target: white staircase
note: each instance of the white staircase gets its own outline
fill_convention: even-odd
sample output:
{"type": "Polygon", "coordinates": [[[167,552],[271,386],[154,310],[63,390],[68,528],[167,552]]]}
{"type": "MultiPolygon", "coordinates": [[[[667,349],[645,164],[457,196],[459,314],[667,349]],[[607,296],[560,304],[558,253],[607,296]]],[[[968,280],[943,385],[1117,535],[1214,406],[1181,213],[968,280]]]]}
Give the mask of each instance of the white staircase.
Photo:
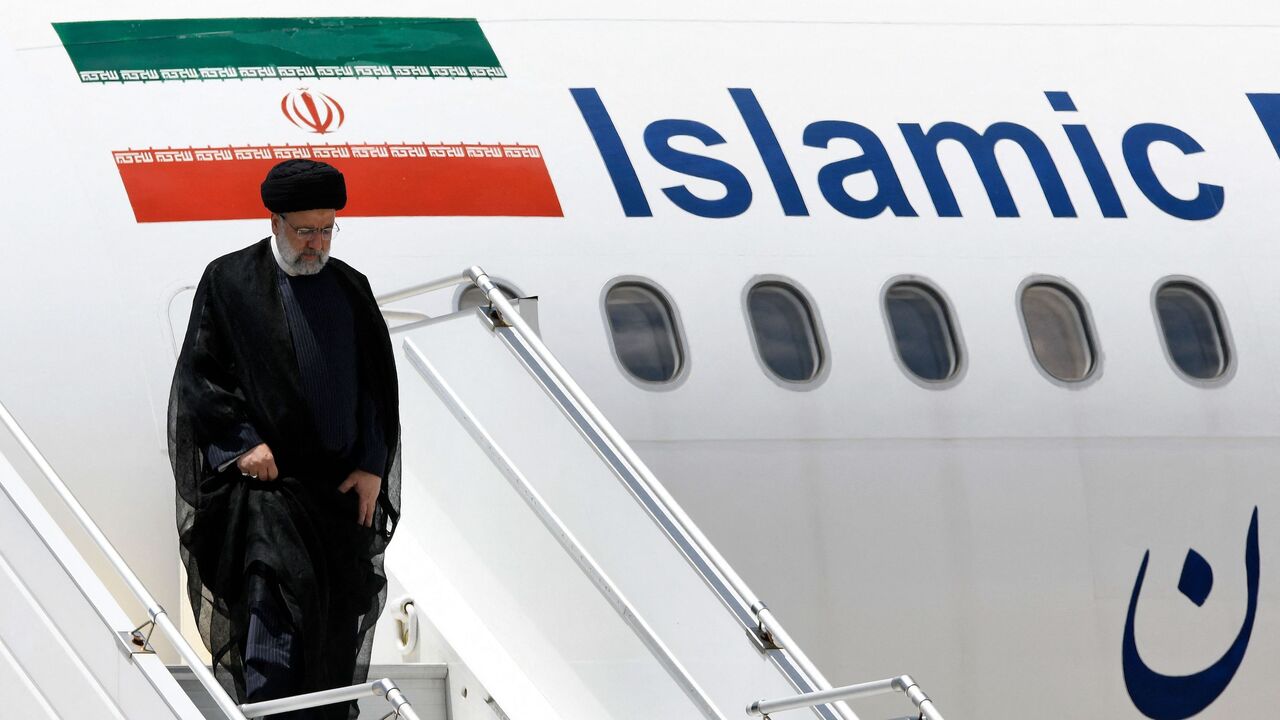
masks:
{"type": "Polygon", "coordinates": [[[399,366],[404,447],[401,526],[385,557],[387,569],[418,615],[403,615],[430,629],[433,662],[371,666],[370,684],[238,708],[216,684],[198,656],[1,405],[0,448],[0,716],[38,718],[230,720],[360,697],[362,717],[381,719],[397,709],[404,720],[505,720],[699,718],[718,720],[804,708],[826,720],[860,720],[844,700],[891,692],[906,694],[921,719],[943,719],[908,675],[833,690],[760,599],[755,596],[549,352],[520,312],[532,316],[533,302],[518,309],[475,267],[465,275],[423,285],[380,299],[385,303],[471,281],[484,292],[494,307],[433,318],[419,312],[383,309],[388,317],[408,321],[393,328],[399,366]],[[146,609],[126,615],[35,498],[9,459],[21,456],[44,476],[146,609]],[[167,669],[154,654],[133,652],[129,641],[137,613],[173,642],[187,666],[167,669]]]}
{"type": "MultiPolygon", "coordinates": [[[[154,632],[166,638],[187,664],[183,671],[205,690],[202,701],[220,719],[239,720],[347,700],[374,701],[400,720],[419,720],[419,715],[393,680],[375,677],[365,684],[237,707],[171,619],[107,539],[5,407],[0,408],[0,717],[111,720],[202,720],[202,713],[148,644],[154,632]],[[132,621],[30,489],[29,481],[42,481],[106,558],[143,609],[142,622],[132,621]]],[[[428,684],[439,671],[426,670],[428,684]]]]}
{"type": "Polygon", "coordinates": [[[514,718],[732,718],[776,702],[807,708],[826,720],[859,720],[844,699],[886,692],[904,693],[924,718],[942,720],[930,701],[907,676],[810,695],[832,687],[550,353],[525,318],[536,303],[513,303],[476,267],[462,275],[380,297],[386,316],[407,321],[392,329],[399,371],[404,449],[403,518],[386,563],[412,596],[443,595],[446,614],[423,606],[455,650],[514,718]],[[461,282],[472,282],[483,291],[493,306],[435,318],[386,305],[461,282]]]}
{"type": "Polygon", "coordinates": [[[201,720],[197,710],[155,654],[131,655],[121,638],[138,624],[123,610],[34,495],[9,458],[24,458],[17,446],[18,440],[0,425],[0,717],[29,720],[80,719],[105,720],[163,719],[201,720]]]}

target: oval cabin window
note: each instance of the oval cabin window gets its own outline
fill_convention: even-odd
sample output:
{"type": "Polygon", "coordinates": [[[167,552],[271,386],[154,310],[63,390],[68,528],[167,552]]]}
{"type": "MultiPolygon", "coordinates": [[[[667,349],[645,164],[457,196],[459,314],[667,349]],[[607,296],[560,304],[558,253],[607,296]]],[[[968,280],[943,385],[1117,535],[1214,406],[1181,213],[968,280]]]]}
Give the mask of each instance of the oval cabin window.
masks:
{"type": "Polygon", "coordinates": [[[619,283],[611,288],[606,295],[605,307],[614,350],[619,361],[625,370],[638,380],[655,383],[669,382],[674,379],[682,367],[683,357],[673,312],[660,293],[649,287],[636,283],[619,283]]]}
{"type": "Polygon", "coordinates": [[[907,370],[920,379],[931,382],[946,381],[954,376],[959,367],[957,346],[949,314],[942,299],[929,288],[917,283],[899,283],[889,289],[885,297],[886,310],[898,355],[907,370]]]}
{"type": "Polygon", "coordinates": [[[1156,293],[1156,308],[1166,350],[1174,365],[1189,377],[1202,380],[1214,379],[1223,375],[1228,367],[1229,352],[1218,309],[1206,292],[1191,283],[1173,282],[1162,286],[1156,293]]]}
{"type": "Polygon", "coordinates": [[[1076,382],[1086,379],[1093,371],[1096,361],[1091,332],[1081,303],[1070,291],[1061,286],[1049,283],[1040,283],[1027,286],[1021,296],[1022,315],[1034,358],[1041,368],[1052,377],[1065,382],[1076,382]]]}
{"type": "Polygon", "coordinates": [[[759,357],[769,371],[784,381],[799,383],[811,381],[818,375],[822,360],[822,351],[813,313],[807,302],[795,288],[779,282],[768,282],[755,285],[748,293],[747,301],[750,324],[759,357]]]}

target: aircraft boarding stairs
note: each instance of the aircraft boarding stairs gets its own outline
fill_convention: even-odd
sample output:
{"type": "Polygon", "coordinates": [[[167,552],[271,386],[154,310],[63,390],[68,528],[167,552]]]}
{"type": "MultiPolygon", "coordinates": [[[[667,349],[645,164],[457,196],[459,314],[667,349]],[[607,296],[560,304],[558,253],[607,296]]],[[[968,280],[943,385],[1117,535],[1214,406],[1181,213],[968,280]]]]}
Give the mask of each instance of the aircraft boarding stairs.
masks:
{"type": "Polygon", "coordinates": [[[10,415],[0,407],[9,435],[0,440],[0,604],[0,698],[15,698],[24,718],[230,718],[238,720],[290,707],[362,697],[362,717],[543,720],[664,717],[721,720],[805,708],[825,720],[859,720],[846,701],[895,691],[906,694],[920,719],[941,720],[941,714],[908,675],[833,689],[765,606],[732,569],[540,341],[536,331],[536,301],[509,299],[481,270],[472,267],[466,273],[379,297],[391,329],[399,367],[403,448],[402,521],[385,559],[393,590],[388,610],[406,658],[424,625],[440,664],[374,665],[367,685],[241,708],[218,687],[195,651],[103,537],[10,415]],[[121,609],[22,481],[43,474],[146,609],[146,618],[121,609]],[[471,283],[482,289],[490,306],[436,317],[392,305],[425,293],[471,283]],[[140,648],[153,628],[164,633],[188,667],[169,670],[140,648]],[[452,678],[456,674],[485,701],[464,704],[452,678]]]}

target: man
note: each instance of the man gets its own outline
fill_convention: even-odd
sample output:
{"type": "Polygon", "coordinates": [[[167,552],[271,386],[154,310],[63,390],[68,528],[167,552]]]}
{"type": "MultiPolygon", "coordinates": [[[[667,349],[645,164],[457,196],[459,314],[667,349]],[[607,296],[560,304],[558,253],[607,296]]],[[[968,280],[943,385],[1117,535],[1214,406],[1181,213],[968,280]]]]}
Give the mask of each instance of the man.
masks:
{"type": "MultiPolygon", "coordinates": [[[[389,336],[366,277],[328,254],[338,212],[347,204],[343,174],[326,163],[292,159],[272,167],[260,189],[270,215],[273,236],[212,261],[200,280],[172,386],[169,409],[170,454],[177,484],[178,529],[192,607],[221,682],[244,703],[365,682],[375,623],[386,599],[382,555],[399,515],[399,433],[397,380],[389,336]]],[[[299,718],[356,718],[353,702],[293,715],[299,718]]]]}

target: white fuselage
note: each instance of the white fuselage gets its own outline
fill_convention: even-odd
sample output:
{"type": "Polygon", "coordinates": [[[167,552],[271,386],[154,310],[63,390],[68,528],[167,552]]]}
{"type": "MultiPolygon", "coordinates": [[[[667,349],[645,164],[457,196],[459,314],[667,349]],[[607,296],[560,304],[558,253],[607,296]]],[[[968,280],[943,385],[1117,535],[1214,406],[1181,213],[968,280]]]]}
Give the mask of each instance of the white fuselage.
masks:
{"type": "MultiPolygon", "coordinates": [[[[1238,638],[1249,602],[1244,557],[1251,512],[1258,508],[1262,586],[1246,652],[1205,717],[1259,715],[1278,700],[1271,673],[1280,663],[1274,571],[1280,524],[1280,304],[1274,214],[1280,162],[1268,134],[1270,115],[1248,95],[1280,92],[1273,11],[1236,8],[1210,19],[1189,8],[1114,17],[1099,8],[1069,18],[991,2],[960,18],[955,10],[717,10],[669,7],[648,18],[554,2],[531,10],[487,4],[430,9],[433,15],[477,17],[507,76],[487,79],[313,78],[307,86],[342,103],[344,125],[320,138],[281,113],[281,98],[301,85],[294,79],[81,83],[49,22],[108,19],[101,9],[3,11],[0,69],[9,103],[0,120],[5,162],[5,260],[0,266],[1,400],[16,415],[162,601],[177,606],[176,553],[165,431],[175,332],[186,325],[181,297],[210,259],[268,235],[268,219],[138,223],[112,153],[147,148],[344,143],[517,143],[539,147],[562,217],[344,216],[332,252],[365,273],[380,293],[477,265],[538,301],[543,339],[836,684],[910,671],[953,717],[1142,718],[1121,657],[1127,613],[1144,552],[1151,554],[1136,615],[1135,642],[1147,667],[1164,676],[1191,676],[1215,664],[1238,638]],[[611,348],[603,292],[617,278],[643,279],[667,295],[680,319],[685,367],[673,384],[650,387],[629,378],[611,348]],[[815,382],[793,386],[769,377],[754,348],[744,294],[759,279],[784,279],[804,292],[820,322],[823,366],[815,382]],[[1097,367],[1087,382],[1052,382],[1035,363],[1019,312],[1019,288],[1040,276],[1074,287],[1091,317],[1097,367]],[[897,358],[882,299],[887,285],[902,277],[925,280],[949,302],[961,360],[954,380],[934,386],[910,378],[897,358]],[[1192,278],[1216,298],[1229,344],[1230,366],[1217,382],[1189,382],[1171,365],[1153,307],[1153,291],[1166,278],[1192,278]],[[1037,164],[1012,140],[993,151],[1010,199],[992,196],[962,143],[940,142],[934,178],[909,139],[944,122],[985,132],[997,123],[1017,124],[1044,146],[1037,164]],[[1177,590],[1189,548],[1212,566],[1212,590],[1199,606],[1177,590]],[[824,166],[866,153],[878,157],[873,169],[822,183],[824,166]],[[1086,159],[1070,133],[1088,132],[1098,156],[1086,159]],[[1055,110],[1045,92],[1068,93],[1077,110],[1055,110]],[[885,207],[870,218],[851,217],[873,199],[885,207]]],[[[271,11],[331,17],[365,11],[326,1],[271,11]]],[[[246,16],[203,6],[150,8],[174,17],[246,16]]],[[[422,14],[412,3],[375,11],[382,15],[422,14]]],[[[138,3],[111,18],[147,17],[138,3]]],[[[451,309],[441,297],[423,305],[430,313],[451,309]]]]}

